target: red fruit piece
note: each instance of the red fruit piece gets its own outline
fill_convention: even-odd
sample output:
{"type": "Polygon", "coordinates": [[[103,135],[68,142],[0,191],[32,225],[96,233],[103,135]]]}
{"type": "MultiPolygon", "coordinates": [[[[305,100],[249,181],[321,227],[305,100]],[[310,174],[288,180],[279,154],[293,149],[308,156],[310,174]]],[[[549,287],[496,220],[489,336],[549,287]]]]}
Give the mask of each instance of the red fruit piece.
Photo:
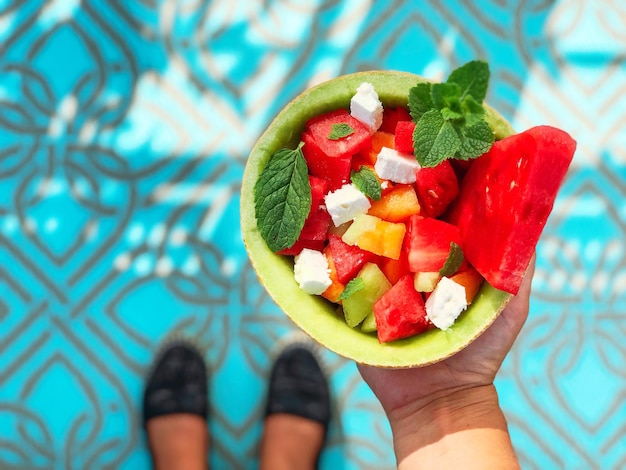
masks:
{"type": "Polygon", "coordinates": [[[368,149],[371,144],[371,136],[368,128],[349,114],[346,109],[339,109],[313,118],[307,121],[302,138],[304,145],[302,149],[310,174],[328,179],[330,183],[330,190],[336,189],[349,180],[352,156],[361,151],[368,149]],[[347,124],[355,131],[344,137],[336,139],[329,138],[335,124],[347,124]]]}
{"type": "Polygon", "coordinates": [[[417,215],[411,217],[407,225],[407,230],[405,246],[408,251],[408,258],[409,268],[411,272],[436,272],[441,270],[445,263],[450,251],[450,247],[452,242],[460,244],[460,234],[458,228],[451,224],[438,219],[428,218],[417,215]]]}
{"type": "Polygon", "coordinates": [[[294,245],[278,252],[278,254],[295,256],[304,248],[309,248],[317,250],[323,249],[330,224],[331,218],[327,211],[323,205],[324,197],[328,189],[329,183],[327,180],[308,175],[309,180],[311,187],[311,209],[298,239],[294,245]]]}
{"type": "Polygon", "coordinates": [[[413,134],[415,127],[415,123],[411,121],[398,121],[395,131],[395,149],[400,152],[405,153],[414,154],[413,138],[413,134]]]}
{"type": "Polygon", "coordinates": [[[406,108],[400,106],[395,108],[389,107],[385,107],[383,111],[383,120],[381,125],[378,130],[390,133],[394,133],[398,122],[403,121],[411,121],[412,119],[409,112],[406,108]]]}
{"type": "Polygon", "coordinates": [[[490,151],[473,162],[463,181],[460,195],[451,211],[450,220],[458,225],[461,237],[461,246],[467,259],[492,286],[510,293],[516,294],[552,208],[558,191],[573,157],[577,143],[564,131],[548,126],[538,126],[496,142],[490,151]]]}
{"type": "Polygon", "coordinates": [[[413,285],[413,279],[411,275],[405,275],[373,305],[373,309],[376,323],[379,342],[384,343],[411,336],[421,333],[430,327],[426,312],[422,295],[416,291],[413,285]]]}
{"type": "Polygon", "coordinates": [[[448,160],[445,160],[437,166],[430,168],[422,168],[417,171],[415,184],[417,194],[422,210],[422,214],[429,217],[438,217],[444,213],[452,201],[456,199],[459,194],[459,187],[456,174],[452,166],[448,160]]]}
{"type": "Polygon", "coordinates": [[[334,261],[338,279],[341,284],[346,284],[357,275],[364,264],[374,258],[373,254],[358,247],[346,244],[339,236],[330,233],[329,238],[329,246],[331,255],[334,261]]]}

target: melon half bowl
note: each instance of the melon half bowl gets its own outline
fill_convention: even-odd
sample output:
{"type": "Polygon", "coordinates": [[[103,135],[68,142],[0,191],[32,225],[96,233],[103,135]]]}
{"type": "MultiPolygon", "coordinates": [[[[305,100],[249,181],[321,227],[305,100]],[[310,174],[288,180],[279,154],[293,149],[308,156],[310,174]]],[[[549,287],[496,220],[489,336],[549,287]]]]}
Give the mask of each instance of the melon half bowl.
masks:
{"type": "MultiPolygon", "coordinates": [[[[268,248],[257,227],[254,204],[254,186],[262,170],[274,152],[283,148],[296,148],[306,121],[311,117],[340,108],[349,109],[350,100],[360,83],[367,82],[372,83],[385,107],[407,107],[409,90],[418,83],[427,80],[414,74],[391,71],[370,71],[341,76],[306,90],[287,105],[278,115],[253,147],[245,168],[241,191],[241,224],[243,239],[252,265],[260,281],[276,303],[293,322],[314,340],[335,353],[363,364],[391,368],[419,367],[437,362],[456,353],[468,345],[494,321],[510,298],[510,294],[497,290],[484,282],[474,301],[448,330],[433,329],[413,337],[388,343],[379,343],[376,334],[367,334],[349,327],[337,312],[337,306],[320,296],[309,295],[300,288],[294,278],[292,257],[277,255],[268,248]]],[[[506,120],[490,107],[486,106],[487,120],[496,134],[496,140],[514,133],[506,120]]]]}

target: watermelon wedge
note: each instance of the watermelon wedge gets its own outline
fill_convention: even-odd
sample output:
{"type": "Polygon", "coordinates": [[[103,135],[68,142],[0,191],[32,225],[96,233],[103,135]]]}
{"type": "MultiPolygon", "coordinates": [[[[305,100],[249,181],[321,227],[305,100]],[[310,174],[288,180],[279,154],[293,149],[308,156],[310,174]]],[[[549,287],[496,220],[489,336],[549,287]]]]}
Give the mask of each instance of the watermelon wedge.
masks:
{"type": "Polygon", "coordinates": [[[467,259],[492,286],[512,294],[516,294],[552,208],[558,191],[573,157],[577,143],[564,131],[548,126],[538,126],[496,142],[490,151],[475,161],[464,178],[460,194],[452,211],[451,220],[459,228],[462,248],[467,259]]]}

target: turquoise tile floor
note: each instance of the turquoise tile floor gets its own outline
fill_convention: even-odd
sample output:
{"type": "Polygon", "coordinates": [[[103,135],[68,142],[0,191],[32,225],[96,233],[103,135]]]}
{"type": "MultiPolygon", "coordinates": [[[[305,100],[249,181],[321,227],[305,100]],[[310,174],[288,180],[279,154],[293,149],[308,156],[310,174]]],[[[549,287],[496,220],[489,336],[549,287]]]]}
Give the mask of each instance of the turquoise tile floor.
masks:
{"type": "MultiPolygon", "coordinates": [[[[496,382],[523,469],[626,469],[626,249],[626,39],[624,2],[513,0],[453,1],[244,1],[0,0],[0,467],[8,469],[142,469],[151,467],[138,412],[144,377],[156,349],[170,337],[189,336],[203,349],[210,372],[212,466],[219,469],[255,468],[266,381],[273,352],[295,329],[262,290],[245,255],[238,224],[239,185],[249,149],[273,116],[299,91],[326,78],[363,69],[400,69],[439,79],[467,60],[481,57],[491,64],[492,76],[488,100],[519,129],[547,123],[566,129],[579,141],[578,151],[539,247],[531,317],[496,382]]],[[[350,361],[322,351],[334,395],[334,420],[320,466],[325,469],[381,469],[394,467],[389,428],[377,403],[350,361]]]]}

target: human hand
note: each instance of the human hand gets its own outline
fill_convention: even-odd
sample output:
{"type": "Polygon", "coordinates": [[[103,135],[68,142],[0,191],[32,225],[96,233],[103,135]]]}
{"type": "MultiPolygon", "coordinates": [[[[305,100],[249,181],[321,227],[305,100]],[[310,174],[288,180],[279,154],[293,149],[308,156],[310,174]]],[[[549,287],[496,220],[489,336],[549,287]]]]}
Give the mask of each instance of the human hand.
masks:
{"type": "Polygon", "coordinates": [[[461,391],[493,384],[496,374],[518,335],[528,315],[531,285],[535,261],[534,256],[518,293],[511,299],[503,311],[490,327],[465,349],[442,361],[428,366],[410,369],[385,369],[358,364],[359,371],[380,401],[388,416],[405,407],[409,407],[413,410],[421,408],[432,402],[461,391]]]}

